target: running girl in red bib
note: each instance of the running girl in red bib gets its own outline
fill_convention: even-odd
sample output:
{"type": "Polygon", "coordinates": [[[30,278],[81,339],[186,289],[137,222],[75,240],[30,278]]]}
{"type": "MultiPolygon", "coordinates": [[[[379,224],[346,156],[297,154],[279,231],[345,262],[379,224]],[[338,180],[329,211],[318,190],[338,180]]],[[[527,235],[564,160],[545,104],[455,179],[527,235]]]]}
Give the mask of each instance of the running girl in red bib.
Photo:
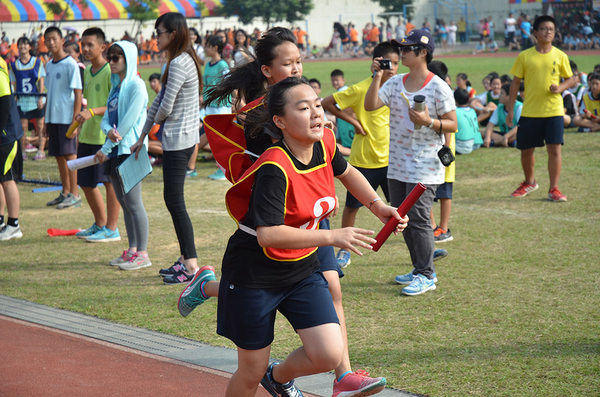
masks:
{"type": "Polygon", "coordinates": [[[222,264],[223,277],[220,283],[217,332],[233,341],[238,347],[238,369],[231,378],[226,396],[254,396],[259,382],[273,395],[301,395],[294,385],[293,378],[332,370],[341,362],[345,347],[342,333],[326,280],[320,270],[316,252],[318,246],[336,246],[360,254],[359,248],[370,249],[375,240],[370,237],[372,231],[355,228],[319,230],[319,220],[329,215],[335,208],[334,176],[383,222],[393,216],[401,222],[395,231],[402,231],[406,226],[407,218],[401,219],[394,208],[384,204],[361,173],[348,164],[337,150],[333,131],[324,128],[324,114],[318,97],[304,79],[288,78],[271,87],[267,102],[267,110],[262,107],[246,116],[246,127],[250,136],[260,136],[265,126],[280,139],[264,152],[227,193],[227,203],[231,214],[240,226],[230,239],[222,264]],[[284,314],[301,338],[303,346],[293,352],[280,364],[268,366],[276,311],[284,314]],[[243,205],[248,210],[240,211],[243,205]]]}

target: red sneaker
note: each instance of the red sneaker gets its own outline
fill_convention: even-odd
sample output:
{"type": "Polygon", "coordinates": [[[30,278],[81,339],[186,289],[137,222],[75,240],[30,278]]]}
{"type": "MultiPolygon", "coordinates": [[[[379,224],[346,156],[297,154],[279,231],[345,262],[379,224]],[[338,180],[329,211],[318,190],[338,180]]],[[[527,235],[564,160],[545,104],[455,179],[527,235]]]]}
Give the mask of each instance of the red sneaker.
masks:
{"type": "Polygon", "coordinates": [[[363,370],[358,370],[358,371],[346,374],[340,382],[334,379],[333,392],[332,397],[364,397],[373,395],[383,391],[387,383],[385,378],[381,377],[375,378],[370,378],[369,373],[363,370]]]}
{"type": "Polygon", "coordinates": [[[529,184],[525,181],[520,184],[520,186],[510,195],[513,197],[523,197],[539,188],[539,186],[535,180],[533,184],[529,184]]]}
{"type": "Polygon", "coordinates": [[[548,192],[548,200],[555,202],[565,202],[567,201],[567,197],[563,195],[557,187],[555,187],[548,192]]]}

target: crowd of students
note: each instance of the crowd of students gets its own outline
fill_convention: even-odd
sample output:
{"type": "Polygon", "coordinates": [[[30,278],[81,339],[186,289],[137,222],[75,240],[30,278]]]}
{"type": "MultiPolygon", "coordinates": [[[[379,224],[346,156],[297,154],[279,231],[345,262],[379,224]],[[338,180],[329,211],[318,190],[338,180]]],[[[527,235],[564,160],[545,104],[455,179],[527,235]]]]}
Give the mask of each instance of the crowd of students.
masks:
{"type": "MultiPolygon", "coordinates": [[[[574,125],[600,131],[600,70],[583,75],[563,52],[553,47],[555,20],[543,15],[532,24],[537,46],[520,54],[509,75],[489,74],[484,80],[485,93],[477,95],[464,73],[458,73],[454,90],[445,63],[433,60],[436,40],[427,29],[413,29],[402,38],[381,42],[373,47],[372,61],[361,82],[347,88],[342,70],[333,70],[330,80],[337,93],[320,99],[320,81],[304,79],[297,34],[285,28],[273,28],[263,34],[250,49],[244,46],[234,69],[222,58],[228,41],[219,32],[207,39],[201,55],[192,31],[181,14],[167,13],[155,20],[157,47],[167,55],[163,73],[150,76],[150,85],[158,94],[149,108],[146,87],[137,72],[138,49],[126,39],[108,45],[103,31],[94,27],[82,33],[81,53],[91,64],[84,70],[82,82],[77,61],[65,52],[61,30],[51,27],[44,32],[45,44],[52,56],[45,69],[31,53],[31,43],[23,37],[19,59],[9,66],[0,65],[0,128],[8,132],[0,137],[0,159],[4,172],[0,181],[0,241],[23,237],[18,221],[19,199],[13,166],[21,144],[37,144],[43,153],[47,133],[49,152],[58,161],[63,191],[47,205],[63,209],[82,206],[78,186],[82,187],[94,219],[92,226],[76,235],[90,242],[121,241],[116,225],[122,207],[129,246],[108,264],[127,271],[152,266],[148,251],[149,225],[141,194],[143,182],[126,192],[116,170],[129,156],[138,156],[144,146],[162,158],[165,203],[171,215],[180,255],[173,265],[159,271],[165,284],[186,284],[176,306],[185,317],[210,297],[218,297],[217,333],[232,340],[238,347],[238,368],[228,384],[227,396],[253,396],[259,383],[274,396],[301,396],[293,381],[295,377],[335,370],[334,396],[372,395],[384,389],[386,380],[361,371],[351,371],[340,280],[351,256],[373,248],[375,232],[355,227],[357,211],[364,206],[384,223],[394,217],[409,252],[414,270],[394,278],[404,295],[415,296],[437,289],[438,275],[433,261],[449,255],[446,250],[435,250],[435,243],[453,240],[449,225],[455,177],[455,154],[467,154],[480,147],[515,146],[520,150],[525,179],[511,196],[524,197],[540,187],[533,176],[534,148],[546,145],[549,155],[549,201],[567,201],[558,188],[564,127],[574,125]],[[200,267],[184,196],[185,179],[193,173],[199,149],[209,143],[222,177],[234,183],[226,196],[227,207],[238,226],[226,247],[219,281],[211,265],[200,267]],[[268,364],[276,311],[283,313],[301,337],[302,345],[280,363],[268,364]],[[330,229],[328,218],[338,210],[333,177],[338,178],[347,190],[341,229],[330,229]],[[427,188],[404,219],[395,210],[419,182],[427,188]],[[93,154],[99,164],[74,172],[65,167],[68,160],[93,154]],[[27,118],[38,119],[38,141],[21,140],[27,118]],[[440,201],[439,223],[433,215],[433,201],[440,201]],[[11,94],[44,92],[46,100],[36,96],[11,94]],[[106,188],[106,210],[98,184],[106,188]],[[68,136],[74,121],[82,128],[68,136]],[[409,71],[398,75],[400,63],[409,71]],[[383,199],[375,192],[381,187],[383,199]]],[[[240,35],[239,46],[247,41],[240,35]]]]}

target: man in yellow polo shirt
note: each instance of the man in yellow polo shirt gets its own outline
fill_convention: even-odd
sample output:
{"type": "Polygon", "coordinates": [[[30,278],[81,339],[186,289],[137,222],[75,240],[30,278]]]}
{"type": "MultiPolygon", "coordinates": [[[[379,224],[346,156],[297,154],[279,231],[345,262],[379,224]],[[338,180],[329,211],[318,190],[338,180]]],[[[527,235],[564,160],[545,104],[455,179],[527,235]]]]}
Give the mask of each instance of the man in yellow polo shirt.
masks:
{"type": "MultiPolygon", "coordinates": [[[[322,104],[325,110],[354,126],[355,132],[350,153],[349,162],[365,176],[375,190],[381,187],[387,200],[389,201],[387,178],[387,172],[389,152],[389,107],[383,107],[373,111],[365,111],[364,106],[364,99],[373,78],[369,78],[342,91],[337,92],[323,100],[322,104]],[[352,108],[356,118],[343,111],[347,108],[352,108]]],[[[389,61],[390,68],[385,70],[382,79],[383,83],[396,74],[399,63],[399,50],[388,41],[376,45],[372,58],[381,57],[389,61]]],[[[362,204],[348,192],[342,219],[342,227],[354,227],[356,215],[362,204]]],[[[350,264],[350,252],[341,248],[337,256],[338,263],[342,268],[350,264]]]]}
{"type": "Polygon", "coordinates": [[[526,180],[512,193],[512,197],[523,197],[539,188],[534,176],[535,147],[542,147],[546,144],[548,155],[548,165],[550,180],[548,200],[556,202],[564,202],[568,199],[557,189],[562,165],[561,147],[564,143],[564,107],[561,93],[572,85],[572,73],[567,55],[552,45],[556,29],[554,17],[543,15],[534,20],[533,33],[537,40],[537,45],[520,53],[510,73],[514,75],[510,90],[510,97],[507,108],[508,112],[507,125],[512,128],[513,114],[521,80],[524,79],[525,89],[525,98],[517,133],[517,148],[521,150],[521,161],[526,180]],[[560,78],[566,79],[561,83],[560,78]]]}

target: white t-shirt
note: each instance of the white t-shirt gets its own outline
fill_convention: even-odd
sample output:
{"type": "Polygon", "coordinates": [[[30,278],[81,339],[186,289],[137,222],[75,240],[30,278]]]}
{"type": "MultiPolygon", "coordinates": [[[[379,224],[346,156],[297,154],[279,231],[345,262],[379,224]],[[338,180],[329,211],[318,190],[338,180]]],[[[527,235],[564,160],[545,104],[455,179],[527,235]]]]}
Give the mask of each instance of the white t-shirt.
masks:
{"type": "Polygon", "coordinates": [[[409,92],[405,90],[403,82],[404,74],[391,77],[380,89],[378,94],[383,103],[390,108],[390,150],[388,172],[388,178],[410,183],[439,184],[444,183],[445,169],[437,155],[444,142],[444,137],[426,126],[421,126],[420,130],[414,130],[414,125],[410,120],[408,114],[408,108],[414,105],[413,97],[417,95],[425,95],[430,117],[438,119],[445,114],[456,109],[453,93],[448,84],[435,75],[419,90],[415,92],[409,92]]]}
{"type": "Polygon", "coordinates": [[[506,20],[505,18],[506,32],[515,32],[516,30],[516,20],[513,18],[507,18],[506,20]]]}
{"type": "Polygon", "coordinates": [[[450,39],[454,38],[454,39],[456,38],[456,34],[458,27],[455,25],[449,25],[447,29],[448,29],[449,37],[450,39]]]}
{"type": "MultiPolygon", "coordinates": [[[[485,91],[485,92],[481,94],[476,96],[475,98],[479,99],[480,101],[484,106],[487,105],[487,91],[485,91]]],[[[492,91],[491,94],[492,99],[499,99],[500,95],[501,94],[495,95],[492,91]]]]}
{"type": "Polygon", "coordinates": [[[76,61],[69,55],[57,62],[53,61],[49,61],[46,66],[46,76],[45,85],[47,89],[46,119],[46,123],[59,124],[71,124],[73,117],[74,103],[75,97],[73,89],[82,89],[82,86],[79,67],[76,61]]]}
{"type": "Polygon", "coordinates": [[[201,61],[205,62],[205,53],[204,49],[201,44],[196,44],[194,48],[195,48],[196,53],[201,61]]]}

